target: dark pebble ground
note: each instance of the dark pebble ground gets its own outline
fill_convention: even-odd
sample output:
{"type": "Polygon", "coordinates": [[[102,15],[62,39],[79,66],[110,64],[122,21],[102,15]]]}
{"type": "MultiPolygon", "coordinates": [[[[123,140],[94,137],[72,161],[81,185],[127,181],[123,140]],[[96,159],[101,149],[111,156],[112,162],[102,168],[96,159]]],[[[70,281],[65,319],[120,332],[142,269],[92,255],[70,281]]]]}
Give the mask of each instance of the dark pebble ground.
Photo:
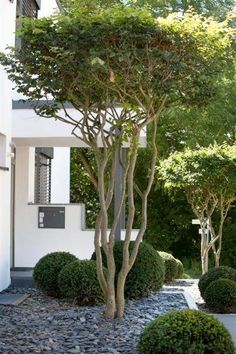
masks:
{"type": "Polygon", "coordinates": [[[136,348],[140,333],[147,324],[159,315],[171,310],[186,308],[187,304],[184,297],[181,293],[156,293],[146,298],[134,301],[128,301],[126,308],[126,314],[124,320],[120,320],[108,321],[103,318],[102,314],[104,310],[104,306],[94,307],[77,307],[70,303],[60,300],[47,297],[37,290],[33,289],[8,289],[7,291],[12,293],[19,292],[30,293],[30,297],[18,306],[0,306],[0,354],[13,354],[42,353],[46,354],[69,353],[92,354],[136,354],[136,348]]]}

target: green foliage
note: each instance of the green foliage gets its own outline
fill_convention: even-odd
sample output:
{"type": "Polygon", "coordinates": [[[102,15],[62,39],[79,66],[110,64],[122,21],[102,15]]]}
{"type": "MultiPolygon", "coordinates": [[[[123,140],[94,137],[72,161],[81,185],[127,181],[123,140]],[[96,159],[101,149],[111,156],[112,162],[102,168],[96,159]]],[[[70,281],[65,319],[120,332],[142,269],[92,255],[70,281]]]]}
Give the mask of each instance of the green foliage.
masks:
{"type": "Polygon", "coordinates": [[[201,295],[205,300],[205,292],[207,288],[212,282],[217,280],[221,278],[228,279],[236,282],[236,270],[232,268],[224,266],[222,266],[220,267],[211,269],[201,277],[198,284],[201,295]]]}
{"type": "MultiPolygon", "coordinates": [[[[192,278],[199,278],[202,276],[202,272],[201,261],[198,255],[198,258],[194,258],[188,257],[186,256],[183,260],[184,270],[185,268],[185,273],[186,273],[192,278]]],[[[215,266],[213,265],[209,264],[211,265],[209,266],[215,266]]]]}
{"type": "Polygon", "coordinates": [[[229,146],[225,145],[221,146],[216,145],[205,148],[203,147],[196,150],[187,149],[182,152],[175,152],[167,159],[160,163],[159,173],[160,179],[164,181],[164,187],[170,190],[181,189],[187,191],[193,191],[199,200],[206,200],[208,190],[209,191],[215,194],[224,192],[225,197],[233,198],[236,185],[236,146],[229,146]]]}
{"type": "Polygon", "coordinates": [[[184,267],[182,262],[178,259],[176,259],[177,265],[177,273],[176,278],[178,279],[182,278],[184,271],[184,267]]]}
{"type": "Polygon", "coordinates": [[[186,12],[191,6],[196,12],[210,16],[213,16],[219,18],[223,18],[228,12],[232,10],[235,5],[234,0],[213,0],[215,1],[209,0],[182,0],[178,1],[174,0],[129,0],[129,3],[134,4],[141,7],[145,6],[149,8],[157,15],[165,16],[173,12],[180,12],[178,13],[186,12]]]}
{"type": "Polygon", "coordinates": [[[171,107],[163,112],[160,118],[158,134],[159,146],[159,152],[164,159],[175,150],[181,151],[185,148],[195,149],[201,146],[207,147],[215,142],[222,144],[226,142],[231,145],[235,143],[235,119],[236,109],[234,103],[236,99],[236,91],[235,76],[231,75],[229,78],[225,77],[218,89],[215,98],[208,105],[201,107],[186,107],[182,105],[178,105],[177,107],[171,107]]]}
{"type": "Polygon", "coordinates": [[[72,11],[87,11],[91,13],[101,8],[105,8],[109,6],[116,5],[114,4],[121,3],[117,0],[89,0],[91,1],[83,0],[60,0],[61,5],[62,5],[64,10],[68,12],[72,11]]]}
{"type": "Polygon", "coordinates": [[[164,252],[160,252],[159,250],[159,254],[163,260],[165,265],[165,282],[169,282],[176,278],[177,277],[178,269],[178,265],[176,260],[171,254],[164,252]]]}
{"type": "Polygon", "coordinates": [[[164,315],[159,317],[147,326],[141,335],[138,347],[138,352],[141,354],[162,354],[166,353],[179,354],[201,354],[205,353],[210,354],[235,354],[235,348],[231,336],[220,321],[212,316],[197,310],[181,310],[179,311],[171,311],[164,315]]]}
{"type": "Polygon", "coordinates": [[[33,274],[34,281],[39,288],[48,295],[54,296],[59,298],[61,295],[58,285],[58,276],[63,267],[68,264],[78,259],[73,255],[67,252],[54,252],[46,255],[39,260],[35,266],[33,274]]]}
{"type": "Polygon", "coordinates": [[[225,238],[222,247],[222,254],[221,258],[222,260],[222,264],[236,269],[236,246],[235,248],[236,242],[236,225],[235,221],[236,219],[236,215],[235,204],[234,204],[229,213],[229,215],[226,221],[224,229],[225,238]]]}
{"type": "Polygon", "coordinates": [[[86,207],[86,227],[90,228],[94,228],[95,223],[97,215],[99,208],[99,202],[97,192],[94,186],[89,177],[88,173],[85,169],[82,163],[80,158],[82,153],[85,155],[88,162],[91,167],[95,170],[96,166],[94,155],[92,151],[88,149],[76,148],[71,148],[71,156],[70,163],[71,161],[70,186],[70,201],[73,203],[84,203],[86,207]]]}
{"type": "MultiPolygon", "coordinates": [[[[163,284],[165,271],[164,264],[162,259],[152,246],[149,245],[144,242],[142,242],[139,247],[138,255],[132,268],[128,274],[125,286],[125,297],[130,299],[143,297],[149,295],[153,291],[157,291],[161,288],[163,284]]],[[[115,242],[114,251],[114,255],[116,266],[116,276],[120,270],[122,265],[123,253],[123,241],[115,242]]],[[[132,251],[135,242],[131,241],[129,251],[132,251]]],[[[102,253],[103,259],[103,264],[107,265],[106,264],[106,258],[103,251],[102,253]]],[[[92,260],[96,258],[95,252],[92,256],[92,260]]]]}
{"type": "Polygon", "coordinates": [[[105,7],[110,6],[114,4],[128,4],[134,7],[138,7],[142,8],[145,7],[153,12],[154,15],[159,16],[166,16],[171,13],[176,12],[183,13],[187,11],[190,7],[196,11],[197,13],[204,14],[208,16],[213,16],[217,18],[224,18],[226,14],[232,10],[235,4],[233,0],[218,0],[214,1],[208,0],[182,0],[178,1],[174,0],[121,0],[90,0],[89,2],[86,0],[61,0],[61,4],[68,10],[72,10],[74,8],[86,9],[90,11],[94,11],[101,7],[105,7]]]}
{"type": "Polygon", "coordinates": [[[191,279],[191,276],[189,274],[185,273],[183,273],[182,278],[183,279],[191,279]]]}
{"type": "Polygon", "coordinates": [[[216,313],[232,313],[236,312],[236,281],[221,278],[214,281],[209,284],[204,293],[204,297],[207,305],[210,310],[216,313]]]}
{"type": "MultiPolygon", "coordinates": [[[[96,262],[91,260],[78,260],[66,265],[61,271],[58,278],[58,282],[61,293],[63,297],[67,298],[71,298],[75,300],[77,304],[83,306],[92,305],[96,305],[104,301],[104,297],[97,278],[96,271],[96,262]]],[[[106,269],[104,269],[104,274],[106,274],[106,269]]]]}
{"type": "Polygon", "coordinates": [[[106,8],[99,8],[96,12],[78,11],[62,14],[49,18],[33,19],[23,19],[21,29],[19,34],[24,42],[24,46],[17,52],[12,51],[8,56],[1,55],[0,62],[6,67],[10,79],[16,83],[18,91],[33,99],[41,99],[48,95],[52,96],[54,103],[36,109],[39,114],[50,117],[55,116],[64,101],[69,101],[77,108],[104,104],[104,100],[110,103],[123,97],[121,104],[138,109],[146,106],[145,93],[153,98],[152,105],[156,111],[160,105],[160,99],[165,93],[170,97],[169,102],[178,100],[190,104],[196,103],[201,104],[209,100],[215,93],[215,89],[220,74],[228,70],[231,57],[231,43],[234,33],[227,27],[227,23],[219,23],[188,12],[182,17],[154,18],[148,11],[120,5],[106,8]],[[151,92],[156,92],[154,97],[151,92]]]}

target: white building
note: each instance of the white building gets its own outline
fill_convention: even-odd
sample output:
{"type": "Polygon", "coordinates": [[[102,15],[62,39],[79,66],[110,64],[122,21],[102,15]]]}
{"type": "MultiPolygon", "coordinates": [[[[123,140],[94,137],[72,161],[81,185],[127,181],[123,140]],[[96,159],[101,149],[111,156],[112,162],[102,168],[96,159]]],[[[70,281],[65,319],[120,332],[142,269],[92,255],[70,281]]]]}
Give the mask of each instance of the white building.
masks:
{"type": "MultiPolygon", "coordinates": [[[[80,147],[84,146],[80,140],[72,136],[70,127],[50,119],[44,119],[37,116],[29,103],[22,103],[20,95],[16,91],[12,91],[12,85],[1,67],[0,70],[0,291],[10,285],[10,269],[32,268],[41,257],[50,252],[57,251],[69,251],[82,259],[90,257],[94,249],[93,241],[94,231],[85,229],[85,206],[81,204],[70,204],[70,147],[75,146],[80,147]]],[[[0,0],[0,51],[4,51],[7,45],[14,46],[16,41],[15,34],[16,16],[25,15],[32,17],[49,15],[58,10],[58,0],[0,0]]],[[[133,236],[137,233],[134,229],[133,236]]],[[[73,114],[77,114],[74,110],[73,114]]]]}
{"type": "MultiPolygon", "coordinates": [[[[0,290],[3,288],[8,286],[10,281],[10,243],[11,207],[10,197],[11,195],[11,145],[10,147],[11,139],[11,105],[12,107],[11,98],[11,84],[2,68],[0,68],[0,290]]],[[[0,51],[3,51],[7,45],[14,45],[15,41],[14,30],[15,32],[16,4],[5,0],[0,2],[0,51]]]]}

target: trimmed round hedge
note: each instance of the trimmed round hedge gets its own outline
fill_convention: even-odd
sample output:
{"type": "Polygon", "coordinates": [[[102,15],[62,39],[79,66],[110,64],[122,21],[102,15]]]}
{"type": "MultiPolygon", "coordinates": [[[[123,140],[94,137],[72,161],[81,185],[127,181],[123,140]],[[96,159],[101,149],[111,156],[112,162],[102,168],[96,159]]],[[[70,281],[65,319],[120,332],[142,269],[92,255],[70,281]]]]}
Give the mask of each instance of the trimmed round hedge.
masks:
{"type": "MultiPolygon", "coordinates": [[[[71,298],[75,300],[77,304],[83,306],[92,305],[96,305],[100,303],[104,302],[104,297],[97,278],[96,266],[96,262],[92,260],[77,260],[65,266],[61,271],[58,278],[58,283],[61,294],[66,298],[71,298]]],[[[104,273],[106,274],[106,269],[104,269],[104,273]]]]}
{"type": "Polygon", "coordinates": [[[138,347],[138,354],[185,354],[235,354],[235,348],[231,337],[229,333],[221,323],[217,319],[210,315],[198,310],[191,310],[187,310],[173,311],[169,312],[153,321],[146,327],[141,335],[138,347]]]}
{"type": "Polygon", "coordinates": [[[205,291],[204,295],[205,297],[206,304],[211,311],[217,313],[232,313],[236,312],[236,282],[232,280],[220,278],[220,279],[214,281],[210,283],[210,284],[205,291]]]}
{"type": "MultiPolygon", "coordinates": [[[[125,285],[125,297],[131,299],[139,298],[145,296],[149,295],[153,291],[158,291],[162,287],[164,279],[165,270],[164,263],[162,259],[152,246],[144,242],[142,242],[139,247],[138,255],[132,268],[128,274],[125,285]]],[[[116,266],[116,274],[117,276],[122,266],[123,252],[123,241],[119,241],[115,243],[114,250],[114,255],[116,266]]],[[[106,258],[104,252],[102,251],[103,264],[106,266],[106,258]]],[[[129,250],[132,251],[135,242],[131,240],[129,250]]],[[[95,252],[92,256],[92,259],[96,259],[95,252]]]]}
{"type": "Polygon", "coordinates": [[[224,266],[219,266],[221,267],[214,268],[209,270],[208,272],[201,276],[198,285],[201,295],[205,301],[205,294],[204,294],[206,289],[210,284],[212,282],[221,278],[228,279],[235,281],[236,281],[236,270],[233,268],[228,267],[224,266]]]}
{"type": "Polygon", "coordinates": [[[169,282],[176,278],[178,273],[178,264],[175,258],[171,254],[164,252],[158,251],[159,254],[163,260],[165,265],[165,282],[169,282]]]}
{"type": "Polygon", "coordinates": [[[179,259],[175,259],[177,263],[177,272],[176,279],[179,279],[183,277],[184,272],[184,268],[183,264],[179,259]]]}
{"type": "Polygon", "coordinates": [[[42,291],[48,295],[56,297],[61,297],[60,291],[58,287],[58,276],[63,267],[68,264],[78,259],[77,257],[67,252],[54,252],[46,255],[39,260],[35,266],[33,274],[33,277],[36,284],[42,291]]]}

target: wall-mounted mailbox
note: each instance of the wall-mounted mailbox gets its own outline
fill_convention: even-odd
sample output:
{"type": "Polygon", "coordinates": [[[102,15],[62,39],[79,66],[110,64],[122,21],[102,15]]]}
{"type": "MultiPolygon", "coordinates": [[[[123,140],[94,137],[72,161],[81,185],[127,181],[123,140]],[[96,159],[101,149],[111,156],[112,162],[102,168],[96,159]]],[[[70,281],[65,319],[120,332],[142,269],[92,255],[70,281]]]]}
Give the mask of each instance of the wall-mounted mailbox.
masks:
{"type": "Polygon", "coordinates": [[[38,210],[38,227],[43,229],[48,228],[56,228],[60,229],[61,228],[65,228],[65,207],[39,207],[38,210]]]}

